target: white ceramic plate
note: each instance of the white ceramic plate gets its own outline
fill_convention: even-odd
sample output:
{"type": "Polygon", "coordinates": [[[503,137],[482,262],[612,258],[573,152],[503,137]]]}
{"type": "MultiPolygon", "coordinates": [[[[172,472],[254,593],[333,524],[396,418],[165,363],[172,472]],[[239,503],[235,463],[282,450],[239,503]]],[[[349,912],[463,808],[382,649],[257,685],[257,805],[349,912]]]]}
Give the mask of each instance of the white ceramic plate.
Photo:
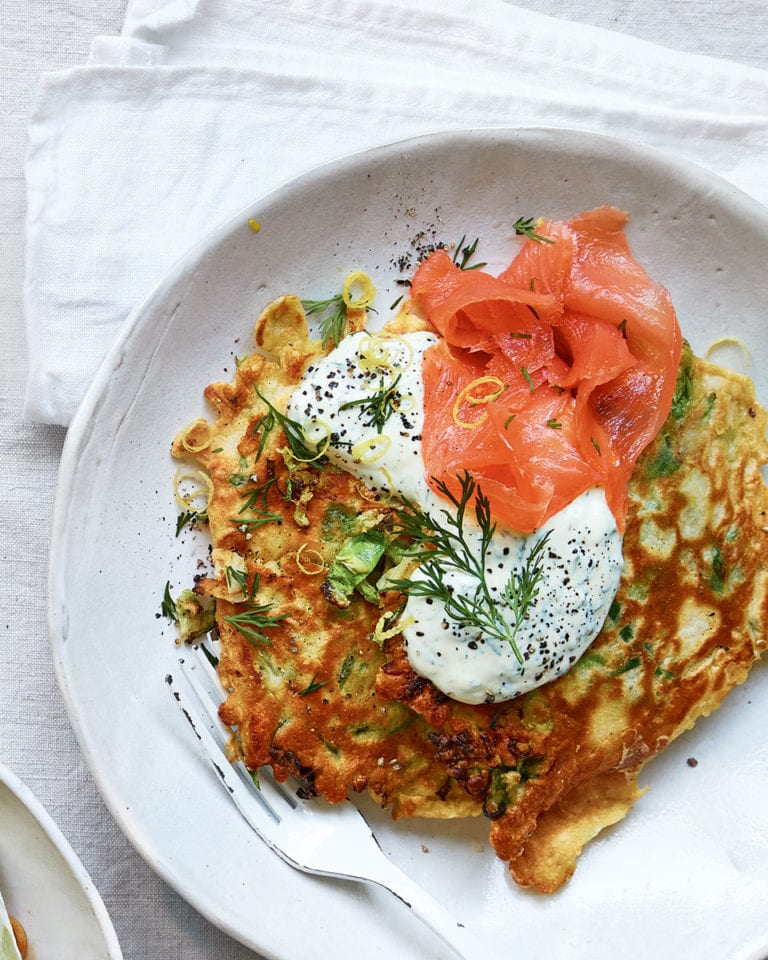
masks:
{"type": "Polygon", "coordinates": [[[89,876],[59,829],[33,794],[9,769],[0,765],[0,885],[7,908],[24,926],[29,942],[29,960],[63,960],[70,957],[79,960],[123,960],[115,932],[103,903],[89,876]]]}
{"type": "MultiPolygon", "coordinates": [[[[393,898],[347,883],[310,877],[292,871],[251,835],[192,744],[187,726],[172,707],[162,678],[176,666],[172,634],[156,616],[167,579],[175,591],[188,584],[205,535],[175,539],[169,442],[179,428],[205,411],[200,391],[212,380],[232,377],[235,356],[249,350],[252,321],[269,301],[289,290],[314,299],[333,294],[348,271],[364,268],[376,282],[380,309],[402,294],[398,262],[415,260],[419,245],[480,236],[483,258],[500,267],[516,245],[511,225],[518,216],[564,216],[609,202],[632,212],[628,235],[636,255],[672,292],[683,330],[699,351],[725,333],[742,337],[752,351],[752,368],[763,403],[768,402],[765,265],[768,248],[768,216],[764,209],[712,175],[637,146],[583,133],[545,130],[484,131],[421,138],[365,153],[312,171],[243,211],[187,256],[138,310],[103,366],[68,434],[55,513],[51,578],[51,627],[59,680],[86,758],[110,808],[138,849],[163,877],[214,923],[267,956],[278,958],[391,958],[435,960],[446,952],[393,898]],[[248,228],[248,216],[262,224],[259,234],[248,228]]],[[[768,952],[768,758],[763,727],[768,705],[768,677],[760,666],[722,708],[650,765],[642,780],[652,788],[626,820],[589,846],[572,881],[554,897],[540,897],[516,888],[486,845],[486,823],[390,823],[387,815],[368,808],[385,851],[458,915],[495,938],[505,953],[546,960],[645,960],[757,958],[768,952]]]]}

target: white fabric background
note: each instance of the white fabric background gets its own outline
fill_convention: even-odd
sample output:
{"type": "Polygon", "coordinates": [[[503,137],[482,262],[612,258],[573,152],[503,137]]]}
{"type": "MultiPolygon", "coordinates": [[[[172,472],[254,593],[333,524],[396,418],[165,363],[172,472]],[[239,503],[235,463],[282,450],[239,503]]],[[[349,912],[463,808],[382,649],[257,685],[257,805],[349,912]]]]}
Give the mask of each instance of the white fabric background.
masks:
{"type": "Polygon", "coordinates": [[[247,200],[308,168],[343,154],[435,130],[502,125],[575,127],[640,140],[702,164],[768,203],[768,72],[667,49],[631,37],[545,16],[501,0],[298,0],[132,0],[121,37],[101,37],[93,45],[88,66],[44,74],[29,126],[26,304],[30,367],[25,412],[31,420],[66,425],[124,319],[183,251],[247,200]]]}
{"type": "MultiPolygon", "coordinates": [[[[119,33],[124,0],[0,0],[0,272],[0,321],[3,325],[0,373],[0,525],[3,546],[0,559],[0,760],[19,774],[47,806],[91,874],[110,911],[127,960],[243,960],[254,955],[216,931],[152,874],[115,826],[96,791],[79,754],[52,674],[45,620],[48,527],[63,429],[23,423],[20,412],[27,374],[27,353],[21,303],[24,248],[24,192],[22,165],[26,139],[26,120],[38,72],[85,63],[91,37],[119,33]]],[[[519,6],[631,33],[675,49],[724,57],[768,69],[768,6],[761,0],[585,0],[518,0],[519,6]]]]}

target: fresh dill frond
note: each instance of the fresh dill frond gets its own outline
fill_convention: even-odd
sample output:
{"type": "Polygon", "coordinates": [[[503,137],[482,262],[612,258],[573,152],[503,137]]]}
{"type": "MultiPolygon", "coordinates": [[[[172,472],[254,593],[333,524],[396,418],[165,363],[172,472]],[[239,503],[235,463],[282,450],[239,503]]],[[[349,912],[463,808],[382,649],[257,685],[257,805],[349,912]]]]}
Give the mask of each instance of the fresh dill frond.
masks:
{"type": "Polygon", "coordinates": [[[513,228],[517,235],[522,235],[538,243],[555,243],[553,239],[542,235],[535,232],[539,222],[533,218],[525,218],[521,217],[514,223],[513,228]]]}
{"type": "Polygon", "coordinates": [[[311,442],[307,440],[304,430],[298,422],[293,420],[273,406],[268,399],[261,394],[259,390],[255,388],[257,395],[268,408],[269,412],[274,418],[284,432],[289,447],[295,458],[307,462],[319,459],[321,441],[312,446],[311,442]]]}
{"type": "Polygon", "coordinates": [[[461,239],[454,249],[453,262],[462,270],[468,270],[479,269],[487,265],[486,261],[472,264],[470,262],[475,254],[479,240],[478,236],[470,243],[466,244],[466,235],[463,235],[461,239]]]}
{"type": "Polygon", "coordinates": [[[250,518],[238,517],[231,518],[231,522],[244,531],[252,531],[270,523],[282,523],[284,519],[282,515],[266,511],[262,513],[260,512],[254,517],[250,518]]]}
{"type": "Polygon", "coordinates": [[[248,510],[259,510],[259,512],[266,512],[267,508],[267,499],[268,493],[272,485],[276,483],[276,477],[272,476],[263,483],[252,490],[246,491],[241,494],[244,499],[243,505],[237,514],[241,514],[248,510]],[[261,506],[260,510],[255,505],[261,500],[261,506]]]}
{"type": "Polygon", "coordinates": [[[170,581],[167,581],[165,587],[163,597],[161,604],[161,615],[175,623],[178,623],[178,616],[176,610],[176,605],[170,591],[170,581]]]}
{"type": "MultiPolygon", "coordinates": [[[[227,589],[232,590],[232,583],[236,583],[242,592],[243,596],[248,596],[248,574],[243,570],[238,570],[234,567],[227,565],[225,572],[227,580],[227,589]]],[[[249,600],[253,600],[253,594],[250,595],[249,600]]],[[[254,577],[254,588],[256,585],[256,581],[254,577]]]]}
{"type": "Polygon", "coordinates": [[[338,346],[345,333],[347,320],[347,306],[341,293],[324,300],[301,300],[306,316],[317,316],[320,322],[321,343],[324,349],[332,342],[334,348],[338,346]]]}
{"type": "Polygon", "coordinates": [[[274,616],[267,616],[274,604],[268,603],[266,604],[251,604],[240,612],[228,617],[222,617],[223,621],[231,625],[251,644],[258,647],[267,647],[272,646],[271,640],[263,631],[276,626],[287,617],[287,613],[274,616]]]}
{"type": "Polygon", "coordinates": [[[274,427],[276,422],[274,414],[270,410],[266,415],[261,416],[251,429],[252,436],[259,436],[259,444],[256,451],[255,460],[257,461],[261,458],[267,438],[274,427]]]}
{"type": "Polygon", "coordinates": [[[521,373],[528,385],[531,393],[535,393],[535,385],[533,380],[529,372],[524,365],[521,369],[521,373]]]}
{"type": "Polygon", "coordinates": [[[227,586],[231,591],[233,582],[238,585],[243,595],[250,601],[252,601],[260,582],[259,574],[255,574],[250,589],[248,586],[248,574],[244,571],[238,570],[228,564],[225,571],[227,586]]]}
{"type": "Polygon", "coordinates": [[[384,426],[391,416],[397,412],[396,405],[400,397],[397,387],[402,375],[398,374],[394,381],[387,385],[382,375],[379,388],[374,395],[343,403],[339,409],[343,410],[359,407],[361,415],[368,417],[364,425],[368,427],[376,427],[377,433],[381,434],[384,426]]]}
{"type": "Polygon", "coordinates": [[[175,535],[178,537],[185,526],[190,526],[196,522],[208,523],[208,515],[206,511],[197,511],[191,510],[180,513],[177,519],[175,535]]]}
{"type": "Polygon", "coordinates": [[[199,646],[203,653],[206,659],[213,668],[216,669],[219,663],[219,658],[212,653],[212,652],[208,650],[204,643],[200,642],[199,646]]]}
{"type": "Polygon", "coordinates": [[[270,488],[276,483],[277,478],[272,476],[252,490],[241,493],[244,502],[238,513],[237,517],[231,518],[231,522],[242,528],[252,530],[271,522],[282,522],[283,516],[273,512],[268,509],[267,499],[270,488]],[[251,518],[241,516],[247,511],[254,513],[255,517],[251,518]]]}
{"type": "Polygon", "coordinates": [[[302,690],[298,692],[298,696],[306,696],[327,685],[329,682],[328,680],[316,681],[317,675],[315,674],[309,684],[302,690]]]}
{"type": "Polygon", "coordinates": [[[514,618],[513,636],[516,636],[527,614],[528,609],[538,596],[539,583],[543,574],[542,554],[549,537],[549,531],[536,542],[533,549],[526,558],[520,573],[513,571],[503,590],[504,599],[514,618]]]}
{"type": "Polygon", "coordinates": [[[496,527],[491,518],[489,501],[467,471],[459,478],[461,493],[457,498],[443,481],[435,481],[438,489],[453,505],[455,512],[445,509],[441,510],[444,519],[437,518],[407,500],[405,508],[398,511],[393,533],[407,538],[413,543],[408,554],[419,561],[418,579],[389,580],[390,587],[410,596],[434,597],[442,601],[447,616],[461,627],[475,628],[484,634],[510,644],[518,661],[522,664],[523,658],[516,642],[516,635],[538,593],[538,584],[543,573],[542,554],[548,534],[540,539],[519,572],[513,572],[503,588],[501,598],[493,592],[486,579],[487,555],[496,527]],[[468,575],[474,583],[474,590],[461,595],[446,583],[445,576],[450,570],[468,575]],[[467,509],[473,498],[475,518],[480,532],[479,545],[469,545],[465,524],[467,509]],[[505,609],[512,613],[512,624],[504,615],[505,609]]]}

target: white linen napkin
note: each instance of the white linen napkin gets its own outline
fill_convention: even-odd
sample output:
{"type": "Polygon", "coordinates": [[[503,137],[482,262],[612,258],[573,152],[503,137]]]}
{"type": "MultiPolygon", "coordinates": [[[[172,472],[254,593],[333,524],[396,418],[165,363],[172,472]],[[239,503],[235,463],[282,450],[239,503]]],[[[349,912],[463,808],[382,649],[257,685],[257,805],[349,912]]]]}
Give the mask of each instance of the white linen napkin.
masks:
{"type": "Polygon", "coordinates": [[[25,417],[67,425],[97,367],[127,316],[186,249],[224,218],[300,171],[345,153],[430,131],[483,126],[563,126],[613,134],[667,149],[712,169],[763,202],[768,202],[768,72],[674,51],[615,33],[542,16],[499,0],[132,0],[127,9],[122,36],[95,39],[87,66],[43,75],[29,123],[27,267],[25,293],[30,362],[25,417]]]}

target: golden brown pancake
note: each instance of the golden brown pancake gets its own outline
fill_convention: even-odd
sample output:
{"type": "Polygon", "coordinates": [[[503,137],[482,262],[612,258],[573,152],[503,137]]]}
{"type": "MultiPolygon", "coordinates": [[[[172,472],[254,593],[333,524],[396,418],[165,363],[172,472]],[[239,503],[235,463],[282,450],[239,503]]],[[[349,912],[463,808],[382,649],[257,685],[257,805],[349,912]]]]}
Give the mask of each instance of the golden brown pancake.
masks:
{"type": "MultiPolygon", "coordinates": [[[[358,599],[343,607],[328,602],[323,588],[328,567],[347,538],[384,524],[392,512],[351,476],[330,466],[297,463],[286,451],[285,437],[278,424],[267,422],[269,411],[255,390],[282,409],[310,358],[318,354],[319,344],[309,340],[303,311],[296,298],[284,298],[257,325],[257,344],[265,350],[280,350],[278,363],[257,354],[240,362],[234,384],[212,384],[204,393],[218,414],[213,430],[201,422],[182,432],[172,446],[174,455],[200,464],[213,481],[207,511],[217,576],[198,579],[196,593],[215,598],[221,649],[219,675],[228,696],[220,711],[223,720],[237,730],[237,748],[251,770],[269,763],[278,778],[299,777],[304,794],[319,794],[333,803],[367,787],[398,813],[455,816],[480,811],[477,803],[453,783],[428,740],[430,728],[410,707],[375,692],[375,677],[386,656],[372,635],[388,610],[358,599]],[[273,617],[281,618],[272,627],[263,624],[273,617]]],[[[398,599],[391,596],[390,613],[398,599]]]]}
{"type": "MultiPolygon", "coordinates": [[[[639,461],[631,482],[622,583],[602,633],[568,674],[508,703],[472,706],[452,701],[411,669],[395,624],[401,597],[389,592],[376,603],[354,594],[345,606],[329,595],[326,572],[346,540],[369,531],[387,531],[392,509],[348,474],[316,459],[301,462],[292,455],[278,416],[309,363],[321,353],[320,343],[310,339],[300,301],[286,296],[268,308],[256,324],[257,353],[241,362],[233,384],[215,383],[205,391],[217,415],[213,426],[199,423],[176,437],[173,455],[200,463],[214,484],[208,507],[215,573],[196,584],[197,594],[215,598],[222,649],[219,672],[227,697],[220,714],[235,732],[237,748],[251,769],[270,764],[279,779],[297,775],[305,790],[334,802],[366,788],[397,816],[463,816],[482,811],[489,817],[492,844],[519,884],[550,893],[570,877],[582,846],[606,826],[621,819],[640,795],[636,780],[643,764],[720,703],[732,686],[741,683],[768,641],[768,493],[759,469],[768,459],[765,411],[756,404],[751,382],[684,353],[673,410],[664,428],[639,461]]],[[[424,328],[405,311],[389,329],[424,328]]],[[[350,324],[359,330],[364,316],[351,310],[350,324]]]]}

